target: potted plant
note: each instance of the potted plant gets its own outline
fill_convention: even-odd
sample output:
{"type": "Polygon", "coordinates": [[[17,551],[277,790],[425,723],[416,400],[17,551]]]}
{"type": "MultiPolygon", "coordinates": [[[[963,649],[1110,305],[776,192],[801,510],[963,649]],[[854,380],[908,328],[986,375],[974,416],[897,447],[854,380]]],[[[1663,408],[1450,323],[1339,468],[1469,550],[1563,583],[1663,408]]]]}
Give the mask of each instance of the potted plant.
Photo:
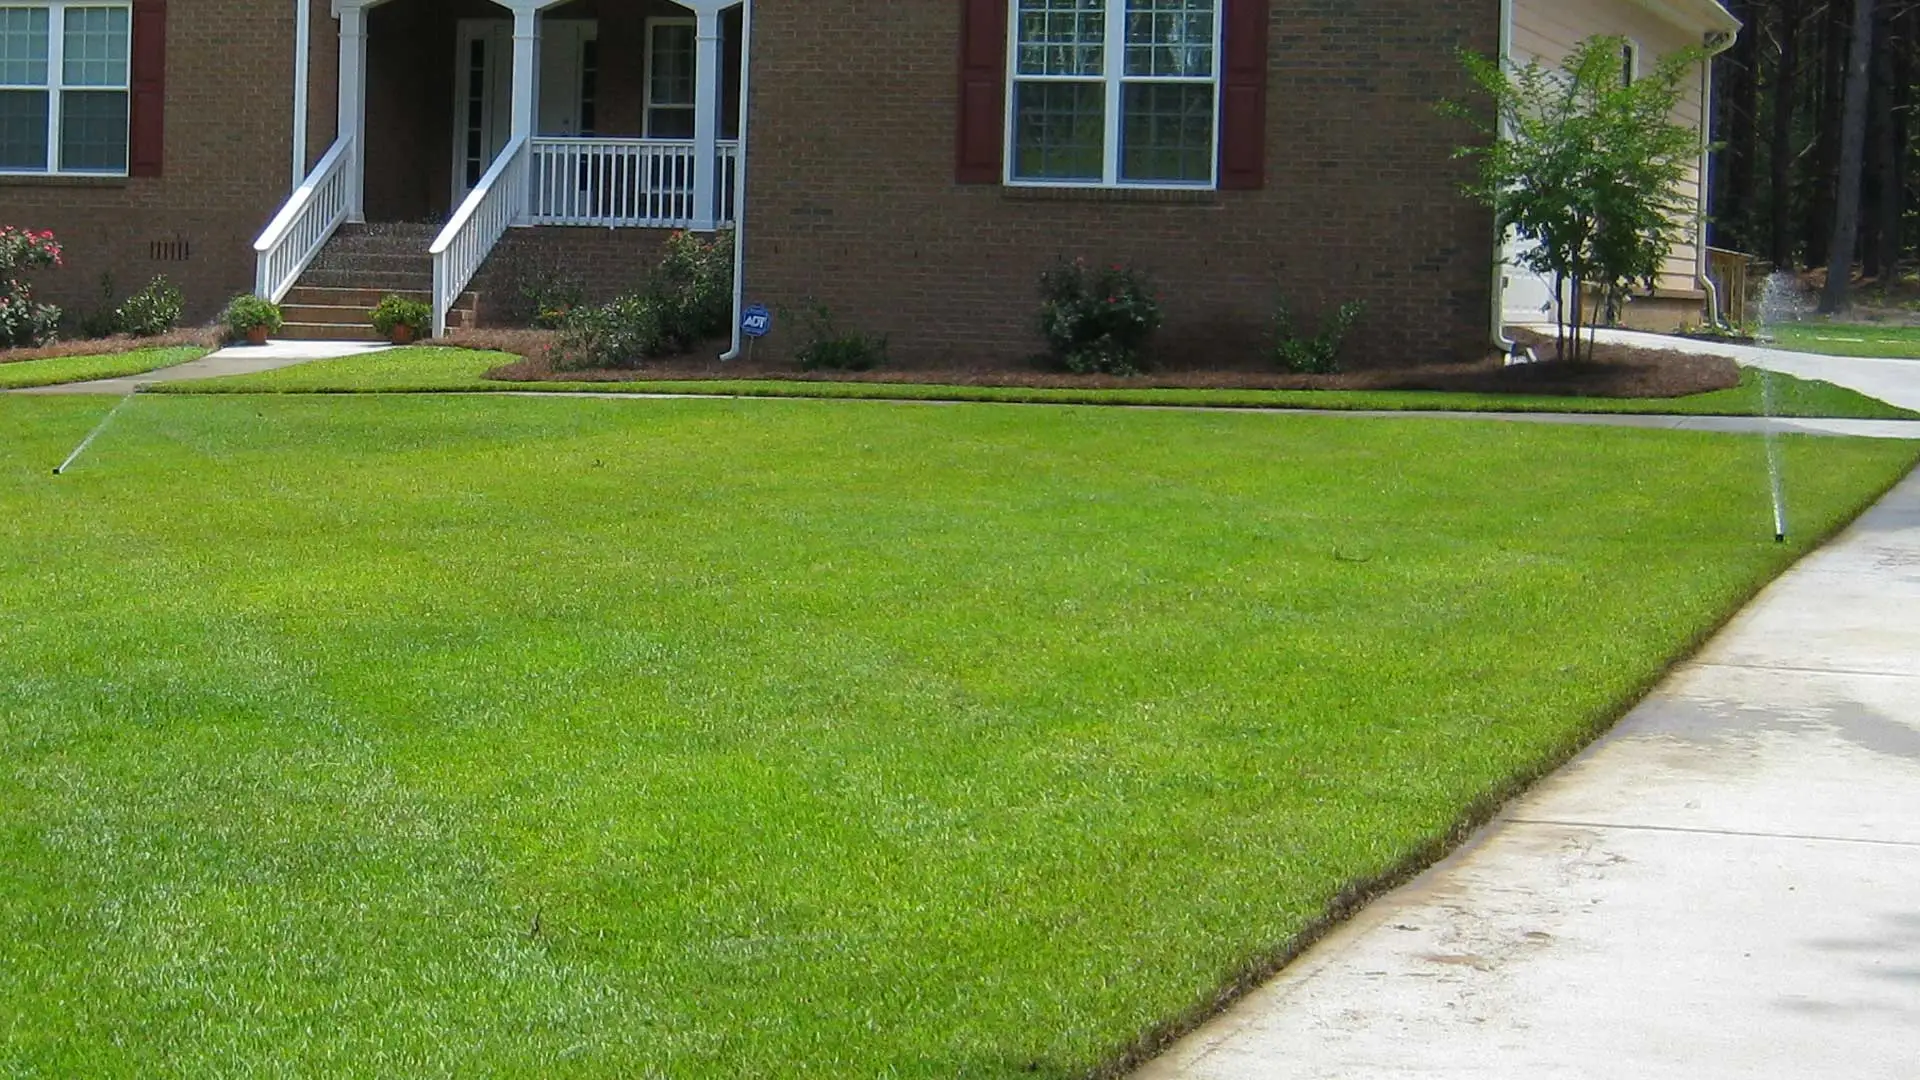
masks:
{"type": "Polygon", "coordinates": [[[375,330],[396,345],[405,345],[423,335],[432,317],[431,309],[425,302],[390,293],[384,297],[370,313],[371,324],[375,330]]]}
{"type": "Polygon", "coordinates": [[[233,297],[223,314],[222,321],[234,338],[244,337],[250,344],[263,345],[270,335],[281,330],[283,323],[282,313],[276,304],[257,296],[243,294],[233,297]]]}

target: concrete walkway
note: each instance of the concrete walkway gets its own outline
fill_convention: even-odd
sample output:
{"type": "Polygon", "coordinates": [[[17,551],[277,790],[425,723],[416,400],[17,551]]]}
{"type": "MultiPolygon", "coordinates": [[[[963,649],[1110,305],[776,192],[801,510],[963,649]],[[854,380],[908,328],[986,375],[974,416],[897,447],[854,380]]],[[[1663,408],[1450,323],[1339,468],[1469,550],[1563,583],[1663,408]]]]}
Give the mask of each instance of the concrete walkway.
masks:
{"type": "Polygon", "coordinates": [[[1461,852],[1360,913],[1263,988],[1138,1073],[1141,1080],[1180,1078],[1550,1078],[1896,1080],[1920,1073],[1920,478],[1916,473],[1840,539],[1779,579],[1694,660],[1678,670],[1601,743],[1512,805],[1461,852]]]}
{"type": "Polygon", "coordinates": [[[240,345],[223,348],[197,360],[133,376],[17,390],[11,392],[25,394],[88,394],[123,395],[134,392],[144,385],[261,372],[321,359],[329,359],[379,351],[392,346],[347,342],[287,341],[274,340],[260,346],[240,345]]]}
{"type": "MultiPolygon", "coordinates": [[[[1597,332],[1598,340],[1669,351],[1725,356],[1747,366],[1780,372],[1802,378],[1824,380],[1907,409],[1920,410],[1920,361],[1827,356],[1727,343],[1695,340],[1655,334],[1603,329],[1597,332]]],[[[1551,325],[1536,328],[1551,334],[1551,325]]]]}

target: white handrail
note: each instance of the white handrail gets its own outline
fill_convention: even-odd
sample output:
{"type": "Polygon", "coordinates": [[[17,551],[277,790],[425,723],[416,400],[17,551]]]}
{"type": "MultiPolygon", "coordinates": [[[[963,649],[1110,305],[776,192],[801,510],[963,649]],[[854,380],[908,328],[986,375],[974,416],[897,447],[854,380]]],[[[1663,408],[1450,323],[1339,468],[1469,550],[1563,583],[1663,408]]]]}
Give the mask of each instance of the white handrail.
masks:
{"type": "MultiPolygon", "coordinates": [[[[697,147],[694,141],[626,138],[536,137],[531,143],[529,222],[538,225],[622,227],[692,227],[702,216],[696,203],[695,182],[697,147]]],[[[733,222],[737,200],[737,142],[725,141],[716,146],[715,203],[713,218],[723,225],[733,222]]]]}
{"type": "Polygon", "coordinates": [[[433,334],[437,337],[446,334],[448,312],[506,230],[522,218],[527,205],[526,170],[522,165],[528,151],[528,140],[522,135],[510,142],[462,203],[430,248],[433,265],[433,334]]]}
{"type": "Polygon", "coordinates": [[[254,243],[257,264],[255,294],[278,304],[306,268],[349,214],[349,174],[355,154],[352,136],[345,136],[335,142],[254,243]]]}

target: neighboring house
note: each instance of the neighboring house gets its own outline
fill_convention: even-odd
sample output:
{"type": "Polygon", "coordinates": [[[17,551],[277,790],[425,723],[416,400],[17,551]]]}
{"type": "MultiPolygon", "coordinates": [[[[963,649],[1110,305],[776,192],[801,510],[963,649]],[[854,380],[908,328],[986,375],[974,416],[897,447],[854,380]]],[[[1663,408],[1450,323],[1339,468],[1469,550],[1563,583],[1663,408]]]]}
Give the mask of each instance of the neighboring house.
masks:
{"type": "MultiPolygon", "coordinates": [[[[39,284],[47,298],[85,309],[107,274],[121,295],[160,271],[182,284],[195,319],[249,287],[287,302],[291,334],[345,334],[382,291],[420,289],[452,325],[510,307],[518,282],[542,266],[563,265],[603,295],[643,280],[668,230],[740,228],[744,300],[786,309],[817,299],[846,327],[891,335],[896,356],[919,362],[1012,360],[1034,353],[1038,274],[1064,257],[1129,263],[1150,272],[1165,297],[1163,346],[1241,366],[1253,360],[1279,297],[1308,317],[1355,298],[1368,304],[1349,356],[1356,364],[1417,362],[1482,354],[1501,328],[1500,244],[1488,214],[1459,193],[1469,166],[1452,155],[1466,131],[1435,113],[1439,100],[1468,94],[1458,51],[1550,53],[1578,32],[1630,32],[1650,53],[1733,27],[1712,0],[862,0],[502,0],[0,0],[0,220],[55,230],[68,247],[68,266],[39,284]]],[[[1689,289],[1687,255],[1676,263],[1672,288],[1689,289]]]]}
{"type": "MultiPolygon", "coordinates": [[[[1691,47],[1716,53],[1730,46],[1742,26],[1717,0],[1513,0],[1513,29],[1510,54],[1516,63],[1559,64],[1580,41],[1597,35],[1622,36],[1629,42],[1622,57],[1622,79],[1631,79],[1649,71],[1665,57],[1691,47]]],[[[1713,297],[1707,271],[1705,235],[1707,155],[1712,92],[1711,64],[1702,64],[1686,84],[1674,120],[1701,132],[1701,157],[1689,174],[1683,194],[1695,209],[1680,223],[1683,240],[1674,248],[1651,292],[1639,291],[1616,317],[1622,324],[1661,332],[1701,322],[1713,297]]],[[[1503,304],[1509,324],[1551,322],[1557,309],[1551,283],[1512,262],[1518,248],[1510,242],[1503,304]]]]}

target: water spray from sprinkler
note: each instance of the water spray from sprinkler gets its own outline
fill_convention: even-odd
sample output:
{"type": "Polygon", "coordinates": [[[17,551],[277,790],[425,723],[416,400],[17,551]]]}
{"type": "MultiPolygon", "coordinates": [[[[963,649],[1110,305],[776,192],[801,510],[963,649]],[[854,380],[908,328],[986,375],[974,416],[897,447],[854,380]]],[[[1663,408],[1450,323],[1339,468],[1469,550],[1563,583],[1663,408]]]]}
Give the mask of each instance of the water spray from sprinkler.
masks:
{"type": "MultiPolygon", "coordinates": [[[[1785,271],[1777,271],[1765,280],[1759,302],[1760,325],[1756,340],[1765,347],[1774,344],[1773,327],[1783,321],[1799,321],[1813,308],[1796,275],[1785,271]]],[[[1773,372],[1763,367],[1760,372],[1764,414],[1770,422],[1764,436],[1776,542],[1785,543],[1788,527],[1782,464],[1778,433],[1771,421],[1776,420],[1776,402],[1773,372]]]]}
{"type": "Polygon", "coordinates": [[[52,470],[54,476],[63,475],[74,463],[97,437],[104,431],[115,417],[133,398],[133,392],[123,397],[102,419],[61,464],[52,470]]]}

